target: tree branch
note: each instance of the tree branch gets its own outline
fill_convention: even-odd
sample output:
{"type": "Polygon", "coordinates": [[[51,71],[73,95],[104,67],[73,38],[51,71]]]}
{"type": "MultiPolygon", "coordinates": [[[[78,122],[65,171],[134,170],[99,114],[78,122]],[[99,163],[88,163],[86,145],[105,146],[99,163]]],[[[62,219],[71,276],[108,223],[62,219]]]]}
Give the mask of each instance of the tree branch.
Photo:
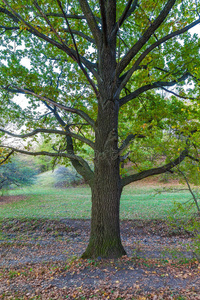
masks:
{"type": "Polygon", "coordinates": [[[58,153],[44,151],[34,152],[29,151],[25,150],[19,149],[12,147],[4,145],[0,145],[0,147],[10,149],[14,152],[21,153],[26,155],[35,156],[44,156],[57,157],[61,157],[68,158],[71,160],[73,160],[79,162],[81,167],[83,168],[84,172],[81,174],[88,183],[90,185],[94,184],[93,183],[94,172],[93,174],[93,172],[86,161],[81,157],[73,154],[60,152],[58,153]]]}
{"type": "MultiPolygon", "coordinates": [[[[86,19],[84,15],[80,15],[66,14],[67,18],[72,19],[77,19],[84,20],[86,19]]],[[[64,17],[63,14],[59,13],[46,13],[46,16],[58,17],[62,18],[64,17]]]]}
{"type": "MultiPolygon", "coordinates": [[[[67,18],[70,19],[86,20],[86,17],[84,15],[80,15],[66,14],[67,18]]],[[[58,17],[62,18],[64,17],[63,14],[59,13],[46,13],[46,16],[58,17]]],[[[96,22],[97,20],[100,24],[101,23],[101,19],[95,16],[94,15],[96,22]]]]}
{"type": "Polygon", "coordinates": [[[66,52],[71,58],[75,60],[75,58],[72,54],[69,48],[65,45],[63,45],[45,35],[39,31],[37,29],[27,22],[14,10],[12,8],[8,3],[6,0],[2,0],[7,7],[11,10],[12,14],[7,10],[5,11],[9,12],[7,14],[8,16],[13,15],[14,15],[15,19],[15,22],[19,23],[20,21],[26,25],[29,32],[39,37],[53,45],[62,50],[66,52]]]}
{"type": "MultiPolygon", "coordinates": [[[[63,46],[68,48],[69,51],[69,49],[64,42],[55,29],[54,26],[52,26],[51,22],[49,20],[38,4],[36,0],[34,0],[33,3],[36,8],[41,14],[43,18],[44,18],[46,22],[50,27],[52,31],[58,39],[63,46]]],[[[75,58],[74,60],[76,60],[75,58]]]]}
{"type": "Polygon", "coordinates": [[[107,27],[108,37],[111,42],[111,40],[114,41],[115,39],[116,38],[112,36],[112,34],[113,30],[116,25],[116,7],[117,1],[115,0],[104,0],[105,5],[106,17],[107,27]]]}
{"type": "Polygon", "coordinates": [[[133,92],[126,96],[120,99],[119,102],[120,107],[131,100],[132,100],[137,97],[144,92],[152,89],[159,88],[163,88],[164,86],[168,86],[168,87],[176,85],[179,82],[186,80],[190,75],[189,71],[188,73],[187,71],[185,74],[178,79],[170,82],[164,82],[160,81],[150,84],[144,86],[139,88],[133,92]]]}
{"type": "Polygon", "coordinates": [[[107,25],[106,10],[104,0],[99,0],[101,14],[102,22],[102,27],[103,39],[106,46],[108,43],[108,30],[107,25]]]}
{"type": "Polygon", "coordinates": [[[180,153],[179,157],[172,161],[167,164],[160,167],[147,170],[131,175],[126,177],[121,180],[122,187],[123,187],[131,183],[136,181],[141,180],[150,176],[161,174],[168,172],[173,168],[178,165],[186,158],[188,154],[188,150],[186,149],[180,153]]]}
{"type": "MultiPolygon", "coordinates": [[[[50,109],[53,113],[55,117],[61,126],[65,128],[66,136],[67,148],[66,146],[67,153],[72,154],[74,155],[73,142],[72,138],[73,136],[70,130],[70,126],[72,126],[72,124],[66,124],[62,119],[56,110],[56,107],[53,108],[50,106],[45,102],[44,103],[48,109],[50,109]]],[[[91,188],[93,184],[93,176],[91,176],[91,173],[86,169],[89,168],[89,165],[84,167],[80,162],[74,159],[70,159],[72,164],[78,173],[85,178],[85,180],[90,184],[91,188]]],[[[91,148],[94,148],[94,144],[89,140],[90,144],[88,145],[93,147],[91,148]]]]}
{"type": "Polygon", "coordinates": [[[80,135],[70,132],[58,130],[52,129],[45,129],[39,128],[41,129],[36,129],[29,133],[18,135],[20,134],[15,134],[11,132],[5,130],[1,128],[0,127],[0,131],[13,137],[20,138],[25,138],[33,136],[39,133],[44,133],[51,134],[49,133],[62,135],[67,136],[69,136],[68,135],[85,143],[91,147],[93,150],[94,148],[94,143],[88,139],[80,135]]]}
{"type": "Polygon", "coordinates": [[[81,110],[69,107],[66,106],[58,103],[51,99],[37,94],[30,90],[17,87],[10,88],[9,86],[7,87],[1,87],[4,89],[10,92],[15,93],[20,93],[30,95],[32,95],[43,101],[45,101],[61,109],[69,112],[74,113],[80,116],[86,121],[95,129],[95,124],[94,120],[89,117],[86,113],[81,110]]]}
{"type": "Polygon", "coordinates": [[[13,150],[8,154],[7,154],[5,158],[0,162],[0,166],[1,165],[7,161],[14,152],[13,150]]]}
{"type": "Polygon", "coordinates": [[[199,24],[200,24],[200,19],[199,19],[195,21],[181,29],[171,33],[164,37],[159,40],[147,48],[140,56],[136,61],[132,67],[131,69],[121,76],[121,82],[117,92],[117,94],[119,94],[121,90],[122,90],[129,80],[134,72],[137,70],[138,70],[138,68],[143,59],[153,50],[160,45],[170,39],[186,32],[190,29],[199,24]]]}
{"type": "MultiPolygon", "coordinates": [[[[115,31],[116,30],[118,30],[121,26],[126,18],[128,12],[130,8],[133,1],[134,0],[128,0],[128,2],[123,12],[116,25],[115,31]]],[[[134,1],[137,2],[137,1],[138,0],[134,1]]]]}
{"type": "MultiPolygon", "coordinates": [[[[82,32],[81,31],[73,30],[71,28],[71,31],[72,33],[81,37],[85,39],[94,44],[95,42],[96,41],[92,38],[86,35],[82,32]]],[[[70,33],[70,30],[68,29],[63,28],[62,30],[66,32],[70,33]]]]}
{"type": "Polygon", "coordinates": [[[83,66],[81,62],[81,61],[79,53],[75,39],[73,34],[69,23],[65,13],[64,11],[61,3],[60,0],[57,0],[57,2],[61,10],[67,24],[70,34],[72,38],[76,53],[77,61],[77,62],[88,81],[92,87],[97,97],[98,95],[98,91],[94,83],[91,79],[89,75],[83,66]]]}
{"type": "Polygon", "coordinates": [[[119,29],[127,18],[134,12],[137,6],[138,2],[138,0],[134,0],[134,3],[133,0],[129,0],[124,10],[124,11],[116,24],[116,25],[112,33],[112,35],[115,35],[118,31],[119,29]],[[133,2],[133,4],[131,3],[133,2]],[[131,5],[132,4],[132,7],[131,5]]]}
{"type": "Polygon", "coordinates": [[[181,98],[182,99],[195,100],[199,98],[195,97],[190,97],[182,96],[172,91],[167,89],[162,86],[161,88],[168,93],[170,93],[177,97],[181,98]]]}
{"type": "Polygon", "coordinates": [[[199,162],[200,162],[200,159],[194,157],[188,154],[187,157],[194,161],[199,162]]]}
{"type": "Polygon", "coordinates": [[[168,0],[167,4],[165,6],[159,15],[155,20],[148,28],[144,33],[142,36],[135,44],[127,53],[122,59],[118,65],[116,72],[117,77],[118,77],[130,62],[132,59],[141,49],[147,42],[154,33],[156,30],[163,22],[169,13],[176,1],[177,0],[168,0]]]}
{"type": "Polygon", "coordinates": [[[13,14],[8,10],[2,7],[0,7],[0,13],[3,13],[10,17],[14,22],[18,23],[19,21],[19,19],[13,14]]]}
{"type": "MultiPolygon", "coordinates": [[[[11,10],[11,12],[5,9],[4,10],[3,12],[13,19],[16,23],[19,23],[20,21],[27,26],[27,31],[28,31],[32,34],[46,41],[52,45],[63,51],[69,56],[76,62],[77,62],[76,51],[70,48],[65,44],[64,43],[60,43],[51,38],[44,34],[26,21],[14,10],[12,8],[8,3],[6,0],[2,0],[7,7],[11,10]]],[[[81,56],[81,60],[86,67],[91,71],[94,76],[98,74],[97,73],[94,69],[94,67],[92,63],[85,58],[81,56]]],[[[1,9],[0,11],[1,13],[1,9]]]]}
{"type": "Polygon", "coordinates": [[[79,3],[81,7],[83,13],[87,21],[89,27],[93,35],[97,45],[98,44],[99,44],[101,37],[101,32],[95,19],[95,17],[92,12],[88,3],[87,0],[79,0],[79,3]]]}
{"type": "Polygon", "coordinates": [[[129,146],[131,142],[137,138],[145,138],[145,136],[140,134],[131,134],[129,135],[128,135],[124,141],[123,141],[121,146],[119,148],[119,155],[129,146]]]}
{"type": "Polygon", "coordinates": [[[19,26],[9,26],[11,27],[7,26],[0,26],[0,29],[11,30],[19,30],[20,29],[19,26]]]}

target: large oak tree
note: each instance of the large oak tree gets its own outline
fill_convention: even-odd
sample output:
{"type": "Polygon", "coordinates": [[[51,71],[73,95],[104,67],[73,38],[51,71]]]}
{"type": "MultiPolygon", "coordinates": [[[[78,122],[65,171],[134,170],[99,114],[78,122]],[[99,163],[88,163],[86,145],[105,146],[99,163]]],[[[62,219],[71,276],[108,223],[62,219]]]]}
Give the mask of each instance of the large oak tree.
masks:
{"type": "Polygon", "coordinates": [[[77,171],[91,187],[92,197],[91,231],[89,244],[82,257],[119,257],[125,254],[120,237],[119,215],[120,199],[123,188],[130,183],[154,175],[171,171],[187,157],[197,161],[190,149],[197,150],[199,115],[199,39],[197,34],[192,34],[188,31],[200,23],[200,6],[197,0],[125,0],[53,0],[23,1],[0,0],[1,62],[0,70],[1,108],[1,131],[4,135],[19,138],[37,138],[38,133],[47,136],[54,135],[51,152],[34,152],[31,148],[15,147],[8,143],[3,145],[8,149],[31,155],[46,155],[69,160],[77,171]],[[120,165],[129,157],[139,170],[129,174],[120,173],[120,165]],[[147,158],[152,150],[168,152],[168,162],[156,158],[156,165],[152,167],[152,160],[147,158]],[[25,95],[28,100],[27,105],[19,105],[14,95],[25,95]],[[88,153],[93,159],[94,169],[86,159],[88,153]]]}

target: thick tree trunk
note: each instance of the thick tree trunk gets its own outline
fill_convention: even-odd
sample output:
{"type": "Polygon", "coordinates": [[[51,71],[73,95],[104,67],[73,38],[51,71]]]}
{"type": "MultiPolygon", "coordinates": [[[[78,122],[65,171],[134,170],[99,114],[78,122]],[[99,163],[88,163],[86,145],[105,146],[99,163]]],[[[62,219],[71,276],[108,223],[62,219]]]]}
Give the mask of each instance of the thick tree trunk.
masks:
{"type": "Polygon", "coordinates": [[[119,105],[118,100],[113,98],[117,87],[115,76],[116,65],[115,48],[116,48],[115,41],[105,41],[99,52],[99,74],[102,80],[99,84],[98,113],[95,134],[95,149],[94,172],[94,180],[92,188],[92,205],[91,228],[90,240],[87,248],[82,256],[83,258],[100,257],[104,257],[108,258],[119,257],[126,254],[121,242],[120,233],[119,215],[120,199],[122,190],[119,169],[119,162],[120,164],[118,145],[118,121],[119,105]]]}
{"type": "Polygon", "coordinates": [[[85,252],[82,256],[83,258],[96,257],[108,257],[106,258],[120,257],[126,253],[121,243],[120,233],[119,216],[119,210],[121,191],[118,173],[117,169],[112,166],[108,166],[104,160],[100,165],[96,171],[96,178],[92,192],[92,208],[91,229],[90,238],[88,246],[85,252]]]}
{"type": "Polygon", "coordinates": [[[120,257],[126,254],[121,242],[120,234],[119,215],[120,199],[122,190],[121,187],[121,183],[119,171],[119,158],[117,144],[118,140],[117,131],[118,109],[118,104],[113,101],[107,101],[107,102],[100,113],[97,122],[98,128],[96,133],[94,171],[95,176],[92,191],[92,205],[91,228],[90,240],[86,250],[82,256],[83,258],[100,257],[108,257],[106,258],[120,257]]]}

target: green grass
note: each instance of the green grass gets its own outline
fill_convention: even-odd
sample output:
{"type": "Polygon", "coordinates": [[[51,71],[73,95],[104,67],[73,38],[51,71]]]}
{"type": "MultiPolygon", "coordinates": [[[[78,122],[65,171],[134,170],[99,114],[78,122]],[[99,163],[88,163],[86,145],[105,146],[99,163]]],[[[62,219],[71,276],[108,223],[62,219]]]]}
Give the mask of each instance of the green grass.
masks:
{"type": "Polygon", "coordinates": [[[180,191],[174,190],[173,188],[168,191],[162,188],[160,188],[158,193],[158,187],[152,186],[154,187],[148,186],[145,187],[139,186],[134,187],[133,185],[127,187],[123,192],[121,200],[121,219],[156,219],[165,218],[168,216],[169,212],[174,206],[174,202],[178,202],[183,203],[190,199],[191,199],[191,195],[188,190],[180,191]]]}
{"type": "MultiPolygon", "coordinates": [[[[10,191],[9,195],[15,195],[19,194],[27,196],[26,199],[11,203],[2,205],[0,207],[0,218],[47,218],[51,219],[70,218],[90,218],[91,206],[91,193],[89,187],[82,187],[62,189],[58,189],[41,186],[38,184],[35,186],[18,190],[10,191]]],[[[174,201],[184,202],[192,197],[188,191],[173,192],[175,191],[166,191],[162,193],[156,193],[155,187],[147,186],[134,186],[132,185],[125,188],[121,198],[121,206],[120,211],[121,219],[148,219],[165,218],[170,208],[172,208],[174,201]]]]}

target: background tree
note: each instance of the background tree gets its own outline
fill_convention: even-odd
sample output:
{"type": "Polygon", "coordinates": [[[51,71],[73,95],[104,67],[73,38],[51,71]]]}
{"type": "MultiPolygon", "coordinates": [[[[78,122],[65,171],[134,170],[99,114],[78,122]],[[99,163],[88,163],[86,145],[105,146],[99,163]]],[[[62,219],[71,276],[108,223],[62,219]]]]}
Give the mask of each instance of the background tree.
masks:
{"type": "Polygon", "coordinates": [[[20,161],[15,159],[14,161],[10,161],[7,163],[0,166],[0,189],[3,193],[4,191],[14,187],[20,187],[30,185],[34,183],[36,172],[35,170],[29,167],[23,165],[20,161]]]}
{"type": "Polygon", "coordinates": [[[0,0],[1,58],[0,78],[2,111],[8,122],[15,122],[16,130],[21,128],[21,134],[8,132],[5,126],[1,130],[4,134],[22,138],[36,137],[38,133],[57,136],[57,142],[50,152],[43,151],[33,152],[28,144],[26,149],[3,144],[13,150],[32,155],[45,155],[56,157],[68,158],[74,167],[90,186],[92,191],[92,210],[90,242],[82,257],[118,257],[126,253],[120,240],[119,217],[120,196],[124,187],[129,183],[154,175],[168,172],[190,155],[191,159],[197,159],[194,155],[197,148],[195,142],[199,134],[199,52],[199,39],[197,35],[191,35],[188,30],[200,23],[199,12],[200,6],[198,1],[167,0],[163,1],[123,0],[76,0],[68,2],[63,0],[49,1],[23,1],[0,0]],[[150,145],[157,154],[164,151],[168,153],[168,162],[156,159],[158,165],[152,166],[152,159],[138,167],[143,152],[148,153],[150,145]],[[129,155],[139,171],[133,174],[120,174],[120,165],[129,155]],[[15,101],[14,94],[24,94],[28,100],[27,107],[23,109],[15,101]],[[94,160],[94,172],[85,158],[88,151],[83,144],[92,149],[94,160]],[[172,97],[168,100],[161,95],[161,91],[172,93],[172,97]],[[185,83],[192,86],[183,88],[185,83]],[[80,156],[81,148],[84,154],[80,156]]]}

